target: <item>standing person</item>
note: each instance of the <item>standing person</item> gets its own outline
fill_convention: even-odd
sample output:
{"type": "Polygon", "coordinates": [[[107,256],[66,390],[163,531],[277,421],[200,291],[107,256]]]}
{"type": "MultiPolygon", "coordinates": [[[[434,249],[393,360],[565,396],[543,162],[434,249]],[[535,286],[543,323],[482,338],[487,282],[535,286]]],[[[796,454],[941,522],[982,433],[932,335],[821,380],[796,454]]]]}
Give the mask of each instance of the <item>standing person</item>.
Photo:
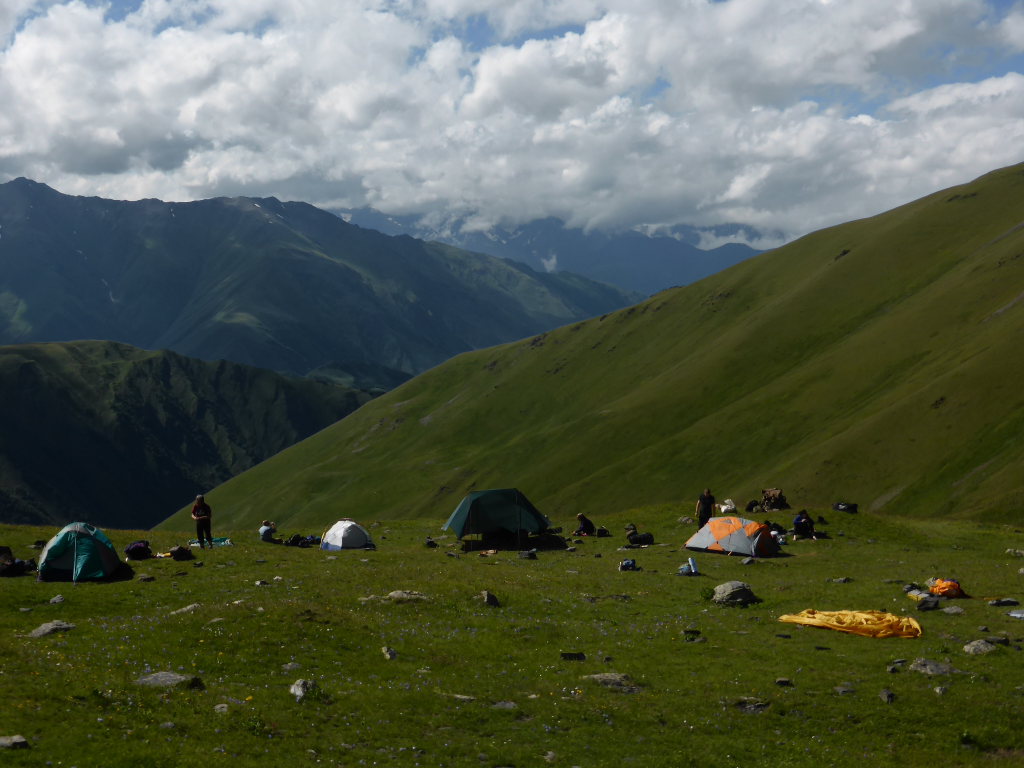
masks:
{"type": "Polygon", "coordinates": [[[698,517],[698,529],[703,528],[709,521],[713,515],[716,501],[709,488],[705,488],[702,495],[698,498],[695,511],[698,517]]]}
{"type": "Polygon", "coordinates": [[[213,549],[213,541],[211,531],[211,525],[212,511],[209,505],[205,501],[205,497],[201,494],[196,496],[195,502],[192,509],[191,516],[195,520],[196,524],[197,537],[199,541],[200,548],[204,548],[204,535],[210,549],[213,549]]]}

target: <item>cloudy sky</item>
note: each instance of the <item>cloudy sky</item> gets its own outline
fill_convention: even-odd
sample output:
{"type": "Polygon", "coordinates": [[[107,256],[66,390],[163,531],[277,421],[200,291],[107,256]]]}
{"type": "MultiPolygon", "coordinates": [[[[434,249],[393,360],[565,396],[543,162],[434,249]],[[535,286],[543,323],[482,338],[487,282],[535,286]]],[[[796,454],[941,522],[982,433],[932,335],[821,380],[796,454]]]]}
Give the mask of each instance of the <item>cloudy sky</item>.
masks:
{"type": "Polygon", "coordinates": [[[67,193],[126,199],[190,200],[220,195],[275,196],[329,207],[369,205],[391,213],[465,217],[472,225],[511,224],[553,214],[577,226],[607,229],[738,222],[794,235],[886,209],[1024,159],[1024,2],[1005,0],[152,0],[0,0],[0,182],[24,175],[67,193]]]}

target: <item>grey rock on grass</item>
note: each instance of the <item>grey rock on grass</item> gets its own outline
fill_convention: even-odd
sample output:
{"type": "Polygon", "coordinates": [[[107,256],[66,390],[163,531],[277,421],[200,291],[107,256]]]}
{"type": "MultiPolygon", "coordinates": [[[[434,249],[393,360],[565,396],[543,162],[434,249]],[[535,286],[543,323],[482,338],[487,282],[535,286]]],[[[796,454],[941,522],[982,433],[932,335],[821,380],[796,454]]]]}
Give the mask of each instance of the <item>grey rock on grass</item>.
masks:
{"type": "Polygon", "coordinates": [[[718,604],[725,605],[739,605],[743,606],[760,601],[754,594],[749,584],[739,581],[729,581],[715,587],[712,601],[718,604]]]}
{"type": "Polygon", "coordinates": [[[589,680],[619,692],[626,693],[637,693],[640,689],[627,674],[611,672],[599,673],[585,676],[581,679],[589,680]]]}
{"type": "Polygon", "coordinates": [[[998,646],[984,639],[979,639],[970,642],[963,646],[963,651],[969,655],[983,655],[998,650],[998,646]]]}
{"type": "Polygon", "coordinates": [[[915,671],[931,676],[942,675],[947,675],[957,671],[949,664],[929,660],[922,658],[917,658],[909,665],[908,670],[915,671]]]}
{"type": "Polygon", "coordinates": [[[200,604],[194,603],[186,606],[182,608],[172,611],[169,615],[175,615],[188,614],[193,612],[200,608],[200,604]]]}
{"type": "Polygon", "coordinates": [[[30,747],[30,745],[26,738],[20,735],[10,736],[0,737],[0,748],[7,749],[26,749],[30,747]]]}
{"type": "Polygon", "coordinates": [[[301,702],[307,696],[317,689],[317,682],[305,679],[298,679],[289,687],[289,692],[296,697],[296,701],[301,702]]]}
{"type": "Polygon", "coordinates": [[[136,684],[148,687],[171,688],[203,689],[205,687],[202,681],[199,677],[191,675],[185,675],[168,671],[163,671],[149,674],[137,679],[136,684]]]}
{"type": "Polygon", "coordinates": [[[37,638],[60,632],[68,631],[74,629],[76,625],[56,619],[55,621],[47,622],[34,629],[28,637],[37,638]]]}

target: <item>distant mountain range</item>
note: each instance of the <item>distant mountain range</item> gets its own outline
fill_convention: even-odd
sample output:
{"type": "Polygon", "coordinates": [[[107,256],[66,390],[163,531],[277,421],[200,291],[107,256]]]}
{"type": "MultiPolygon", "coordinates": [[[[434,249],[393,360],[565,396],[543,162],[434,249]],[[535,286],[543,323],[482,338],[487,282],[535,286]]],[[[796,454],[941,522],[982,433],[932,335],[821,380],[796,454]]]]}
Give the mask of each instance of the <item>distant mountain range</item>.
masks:
{"type": "Polygon", "coordinates": [[[439,241],[467,250],[523,262],[539,272],[567,271],[647,296],[670,287],[686,285],[725,269],[760,252],[741,242],[728,242],[729,238],[760,237],[760,233],[736,226],[724,226],[702,231],[694,227],[678,226],[654,235],[633,231],[612,232],[590,231],[570,227],[556,218],[539,219],[514,228],[496,227],[483,230],[468,227],[464,221],[456,219],[435,227],[414,216],[390,216],[370,208],[337,210],[338,214],[352,223],[393,235],[409,235],[427,241],[439,241]],[[709,236],[716,241],[727,241],[713,248],[703,249],[698,245],[709,236]]]}
{"type": "MultiPolygon", "coordinates": [[[[226,362],[204,362],[168,352],[150,352],[111,342],[73,342],[0,347],[0,521],[62,526],[76,520],[120,528],[148,528],[194,497],[343,417],[371,398],[367,395],[330,383],[287,377],[264,370],[226,362]]],[[[278,511],[267,507],[265,516],[278,511]]]]}
{"type": "MultiPolygon", "coordinates": [[[[229,510],[227,524],[240,524],[267,506],[287,509],[286,525],[313,529],[337,516],[336,497],[363,520],[418,517],[442,522],[471,489],[517,487],[558,524],[568,524],[578,512],[678,533],[678,516],[691,513],[699,491],[709,485],[720,500],[731,497],[741,507],[769,487],[782,487],[791,504],[824,512],[836,501],[857,502],[862,510],[921,517],[955,516],[1019,526],[1024,505],[1024,354],[1024,165],[1008,168],[874,217],[825,229],[688,286],[663,292],[637,305],[521,341],[460,356],[426,372],[339,422],[213,490],[214,505],[229,510]]],[[[182,528],[182,512],[162,526],[182,528]]]]}
{"type": "Polygon", "coordinates": [[[146,349],[168,349],[205,360],[221,359],[302,375],[322,375],[365,389],[386,389],[459,353],[521,338],[631,304],[638,296],[573,274],[536,272],[522,264],[407,237],[393,237],[346,223],[335,215],[303,203],[283,203],[275,199],[223,198],[182,204],[148,200],[129,202],[68,196],[25,178],[0,185],[0,344],[87,339],[115,340],[146,349]]]}

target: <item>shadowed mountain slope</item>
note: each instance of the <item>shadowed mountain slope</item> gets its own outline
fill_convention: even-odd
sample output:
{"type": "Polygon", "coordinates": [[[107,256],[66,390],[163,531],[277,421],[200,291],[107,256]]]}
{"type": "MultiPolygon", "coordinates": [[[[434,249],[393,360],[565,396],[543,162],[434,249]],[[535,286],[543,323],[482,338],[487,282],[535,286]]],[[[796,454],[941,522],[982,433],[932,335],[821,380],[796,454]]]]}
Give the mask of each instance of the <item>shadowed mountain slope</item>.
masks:
{"type": "MultiPolygon", "coordinates": [[[[1024,354],[1024,167],[1016,165],[878,216],[823,230],[692,285],[663,292],[636,306],[505,346],[464,354],[416,378],[326,430],[217,488],[214,502],[240,523],[289,502],[289,524],[319,523],[338,518],[445,517],[470,489],[517,486],[548,516],[560,521],[581,510],[595,514],[632,509],[649,519],[689,513],[702,487],[742,504],[768,486],[782,486],[793,505],[810,506],[845,500],[896,514],[959,515],[1019,521],[1024,502],[1024,354]]],[[[182,526],[180,515],[164,525],[182,526]]]]}
{"type": "Polygon", "coordinates": [[[121,344],[104,342],[74,342],[0,347],[0,520],[10,523],[50,523],[61,526],[75,519],[118,528],[150,527],[188,500],[344,416],[369,399],[367,394],[328,383],[289,378],[265,370],[224,362],[204,362],[168,352],[148,352],[121,344]]]}
{"type": "Polygon", "coordinates": [[[390,237],[345,223],[339,217],[303,203],[283,203],[275,199],[223,198],[190,203],[126,202],[63,195],[42,184],[20,178],[0,186],[0,344],[106,338],[148,349],[169,349],[201,359],[221,359],[304,375],[316,371],[356,383],[361,388],[388,388],[458,353],[519,338],[629,304],[637,297],[575,275],[536,273],[524,265],[407,237],[390,237]]]}

